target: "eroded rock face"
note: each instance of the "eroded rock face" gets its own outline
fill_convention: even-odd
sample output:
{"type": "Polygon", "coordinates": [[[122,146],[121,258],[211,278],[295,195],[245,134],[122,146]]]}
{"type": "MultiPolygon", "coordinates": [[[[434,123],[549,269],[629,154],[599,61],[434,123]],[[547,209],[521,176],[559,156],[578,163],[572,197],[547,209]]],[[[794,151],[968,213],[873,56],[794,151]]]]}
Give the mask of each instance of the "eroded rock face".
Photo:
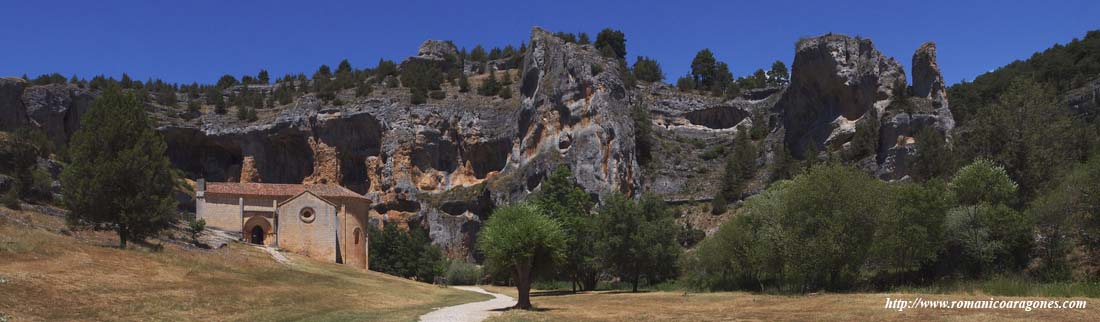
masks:
{"type": "Polygon", "coordinates": [[[898,93],[904,93],[906,82],[904,70],[898,62],[876,50],[870,40],[830,34],[825,36],[800,40],[798,44],[792,70],[791,84],[777,106],[783,112],[783,124],[786,129],[785,141],[790,151],[797,156],[802,156],[810,143],[816,145],[818,151],[824,151],[827,146],[839,146],[850,140],[858,122],[868,115],[881,115],[898,93]]]}
{"type": "Polygon", "coordinates": [[[926,42],[920,46],[914,54],[912,60],[912,70],[913,80],[912,89],[914,97],[920,97],[929,98],[938,103],[946,104],[947,95],[944,81],[939,67],[936,61],[936,44],[933,42],[926,42]]]}
{"type": "Polygon", "coordinates": [[[634,128],[629,115],[627,95],[618,66],[614,61],[603,57],[589,46],[566,43],[544,30],[536,28],[532,31],[529,49],[524,60],[521,85],[522,105],[518,121],[518,140],[512,152],[511,164],[523,178],[516,178],[516,185],[522,179],[528,191],[536,188],[539,181],[549,173],[556,162],[545,161],[559,159],[570,166],[576,180],[586,191],[601,195],[616,191],[631,195],[637,190],[639,180],[638,167],[635,157],[633,137],[634,128]],[[593,65],[602,67],[595,71],[593,65]]]}
{"type": "Polygon", "coordinates": [[[781,113],[786,135],[784,142],[794,155],[803,157],[808,145],[813,144],[820,153],[839,152],[843,155],[859,155],[853,143],[857,135],[870,135],[877,141],[872,156],[849,161],[883,179],[901,179],[907,175],[912,156],[918,146],[914,138],[917,132],[929,127],[948,135],[954,124],[948,105],[943,79],[935,60],[935,46],[932,42],[922,45],[913,56],[914,94],[909,97],[903,68],[896,60],[885,56],[874,48],[870,40],[837,35],[828,35],[800,41],[797,47],[791,83],[776,107],[781,113]],[[857,131],[871,131],[862,134],[857,131]]]}
{"type": "Polygon", "coordinates": [[[912,68],[913,79],[912,90],[912,97],[905,98],[907,104],[892,104],[883,117],[880,135],[877,176],[884,179],[901,179],[907,175],[914,155],[922,142],[916,142],[917,133],[927,128],[937,131],[944,135],[945,139],[950,140],[955,123],[950,110],[943,78],[936,60],[936,47],[934,43],[928,42],[921,45],[913,55],[912,68]]]}
{"type": "Polygon", "coordinates": [[[90,92],[72,85],[62,84],[52,84],[48,85],[29,87],[24,91],[22,99],[27,115],[32,123],[44,131],[54,142],[55,146],[64,146],[68,141],[69,136],[76,132],[80,121],[80,117],[89,110],[94,97],[90,92]]]}
{"type": "Polygon", "coordinates": [[[453,57],[457,55],[457,50],[454,44],[448,41],[434,40],[427,40],[419,46],[417,56],[421,58],[437,60],[445,60],[449,57],[453,57]]]}
{"type": "Polygon", "coordinates": [[[25,125],[28,121],[25,108],[22,101],[22,95],[27,84],[23,79],[12,77],[4,77],[0,79],[0,130],[9,131],[17,129],[25,125]]]}

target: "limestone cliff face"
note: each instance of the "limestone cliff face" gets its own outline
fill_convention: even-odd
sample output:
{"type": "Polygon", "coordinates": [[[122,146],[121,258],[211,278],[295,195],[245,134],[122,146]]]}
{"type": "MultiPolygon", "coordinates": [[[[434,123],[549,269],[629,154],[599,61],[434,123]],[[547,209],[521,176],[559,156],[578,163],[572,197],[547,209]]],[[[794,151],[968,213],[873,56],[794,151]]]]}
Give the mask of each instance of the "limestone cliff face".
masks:
{"type": "Polygon", "coordinates": [[[901,179],[908,173],[912,158],[922,142],[917,142],[915,137],[918,132],[928,127],[943,134],[947,140],[951,140],[951,131],[956,125],[949,108],[947,93],[942,75],[936,61],[936,43],[929,42],[921,45],[912,58],[912,71],[913,77],[912,96],[906,98],[906,104],[896,104],[884,114],[880,134],[880,146],[878,156],[879,167],[875,173],[882,179],[901,179]]]}
{"type": "MultiPolygon", "coordinates": [[[[745,189],[749,195],[769,183],[768,166],[784,148],[799,157],[811,143],[823,154],[850,151],[858,128],[872,128],[872,152],[849,161],[884,179],[903,179],[916,148],[915,133],[927,127],[949,134],[954,125],[936,58],[935,44],[924,44],[913,56],[913,83],[910,95],[902,65],[874,49],[870,40],[831,35],[802,40],[797,44],[790,85],[751,90],[736,98],[726,98],[682,91],[661,82],[627,88],[618,61],[601,56],[594,46],[566,43],[545,30],[534,28],[522,60],[512,57],[487,64],[500,77],[515,78],[510,99],[459,92],[456,85],[444,85],[445,98],[411,105],[407,89],[376,85],[370,97],[356,98],[352,89],[337,92],[341,105],[326,104],[311,94],[298,97],[289,105],[260,109],[260,121],[243,123],[232,116],[207,112],[195,119],[180,117],[181,109],[149,103],[149,109],[168,145],[169,158],[190,178],[217,181],[285,183],[338,183],[372,199],[371,221],[405,225],[413,221],[429,229],[431,238],[451,257],[473,259],[476,234],[495,206],[519,200],[538,190],[543,179],[559,164],[569,165],[578,184],[595,197],[618,191],[632,196],[644,191],[656,193],[674,202],[706,201],[713,196],[734,137],[743,129],[753,131],[761,141],[757,165],[760,170],[745,189]],[[631,112],[634,107],[649,111],[655,140],[645,175],[638,165],[631,112]]],[[[0,78],[0,131],[29,125],[41,128],[58,144],[67,141],[96,93],[68,85],[29,86],[22,79],[0,78]]],[[[426,41],[410,59],[450,62],[456,50],[450,42],[426,41]]],[[[1096,84],[1073,99],[1083,108],[1095,108],[1096,84]]],[[[474,89],[488,76],[472,71],[483,66],[468,63],[464,68],[474,89]]],[[[269,91],[280,85],[262,85],[260,90],[269,91]]]]}
{"type": "Polygon", "coordinates": [[[900,63],[876,50],[870,40],[830,34],[800,41],[797,46],[790,86],[775,107],[781,112],[786,136],[784,141],[793,154],[802,156],[811,144],[820,153],[838,152],[844,155],[857,155],[854,139],[860,127],[878,142],[872,147],[873,155],[864,160],[850,160],[883,179],[899,179],[907,175],[907,164],[916,148],[915,133],[926,127],[932,127],[946,134],[955,126],[947,104],[946,90],[935,59],[935,44],[924,44],[913,56],[914,83],[912,96],[908,95],[906,76],[900,63]]]}
{"type": "Polygon", "coordinates": [[[528,181],[524,190],[534,190],[541,178],[549,174],[557,160],[569,164],[576,180],[586,191],[602,195],[615,191],[632,195],[638,187],[639,176],[633,140],[634,130],[629,114],[627,91],[618,65],[614,60],[600,56],[593,46],[566,43],[544,30],[535,27],[530,40],[530,48],[524,60],[521,85],[522,105],[517,122],[517,141],[511,153],[512,167],[528,181]]]}
{"type": "Polygon", "coordinates": [[[851,140],[855,132],[857,122],[868,122],[876,115],[881,115],[899,92],[904,92],[906,84],[904,70],[897,61],[884,55],[874,48],[871,40],[831,34],[799,41],[793,64],[790,87],[777,105],[783,111],[783,123],[786,130],[786,143],[794,155],[802,156],[810,144],[816,145],[816,151],[824,151],[827,146],[839,146],[851,140]]]}
{"type": "Polygon", "coordinates": [[[0,130],[13,130],[23,127],[36,127],[45,132],[55,146],[65,146],[70,136],[75,133],[79,125],[80,118],[90,107],[95,94],[88,90],[67,84],[53,84],[41,86],[28,86],[23,79],[7,77],[0,79],[0,130]]]}
{"type": "Polygon", "coordinates": [[[26,111],[22,101],[22,95],[27,84],[22,78],[4,77],[0,79],[0,130],[9,131],[17,129],[28,122],[26,111]]]}

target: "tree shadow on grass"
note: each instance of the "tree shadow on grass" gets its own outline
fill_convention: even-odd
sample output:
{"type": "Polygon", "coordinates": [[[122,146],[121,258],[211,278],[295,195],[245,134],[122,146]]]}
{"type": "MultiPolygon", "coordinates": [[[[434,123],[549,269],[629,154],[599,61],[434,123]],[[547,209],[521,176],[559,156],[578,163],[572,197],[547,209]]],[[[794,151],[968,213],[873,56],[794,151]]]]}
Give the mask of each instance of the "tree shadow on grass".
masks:
{"type": "Polygon", "coordinates": [[[569,290],[554,290],[550,291],[532,291],[530,294],[531,297],[556,296],[571,295],[583,294],[582,292],[574,293],[569,290]]]}
{"type": "Polygon", "coordinates": [[[636,292],[629,290],[609,290],[611,291],[606,291],[599,294],[607,294],[611,295],[616,294],[640,294],[652,292],[653,291],[647,290],[640,290],[636,292]]]}
{"type": "Polygon", "coordinates": [[[540,312],[546,312],[556,310],[559,310],[555,308],[543,307],[535,307],[529,310],[517,309],[519,308],[511,307],[506,307],[508,308],[503,308],[493,309],[490,311],[499,312],[518,311],[523,312],[521,311],[540,312]]]}

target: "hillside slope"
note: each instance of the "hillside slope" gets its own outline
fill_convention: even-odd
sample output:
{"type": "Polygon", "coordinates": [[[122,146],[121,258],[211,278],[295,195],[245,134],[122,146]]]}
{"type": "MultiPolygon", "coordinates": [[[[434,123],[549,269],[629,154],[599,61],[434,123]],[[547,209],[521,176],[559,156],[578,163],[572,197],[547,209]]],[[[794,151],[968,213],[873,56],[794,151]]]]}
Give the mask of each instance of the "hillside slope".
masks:
{"type": "Polygon", "coordinates": [[[484,295],[435,286],[334,264],[320,263],[291,255],[291,265],[279,264],[260,249],[236,243],[217,250],[201,250],[176,241],[163,241],[163,250],[155,251],[149,247],[125,250],[118,249],[110,232],[70,232],[65,228],[64,219],[33,211],[14,211],[0,207],[0,320],[27,321],[116,321],[123,320],[282,321],[307,319],[313,321],[360,321],[365,320],[410,321],[433,308],[487,299],[484,295]]]}

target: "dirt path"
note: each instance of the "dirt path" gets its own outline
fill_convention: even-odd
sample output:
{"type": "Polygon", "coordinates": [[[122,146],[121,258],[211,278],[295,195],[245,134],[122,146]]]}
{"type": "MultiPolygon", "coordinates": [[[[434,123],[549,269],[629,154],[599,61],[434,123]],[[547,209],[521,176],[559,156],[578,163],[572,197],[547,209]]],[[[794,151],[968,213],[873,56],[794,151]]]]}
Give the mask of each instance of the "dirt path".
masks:
{"type": "Polygon", "coordinates": [[[495,299],[479,302],[471,303],[441,308],[419,317],[421,322],[477,322],[482,321],[493,315],[498,315],[502,313],[498,310],[514,306],[517,302],[512,298],[505,295],[489,292],[479,287],[465,286],[456,286],[453,288],[469,291],[492,295],[495,299]]]}

